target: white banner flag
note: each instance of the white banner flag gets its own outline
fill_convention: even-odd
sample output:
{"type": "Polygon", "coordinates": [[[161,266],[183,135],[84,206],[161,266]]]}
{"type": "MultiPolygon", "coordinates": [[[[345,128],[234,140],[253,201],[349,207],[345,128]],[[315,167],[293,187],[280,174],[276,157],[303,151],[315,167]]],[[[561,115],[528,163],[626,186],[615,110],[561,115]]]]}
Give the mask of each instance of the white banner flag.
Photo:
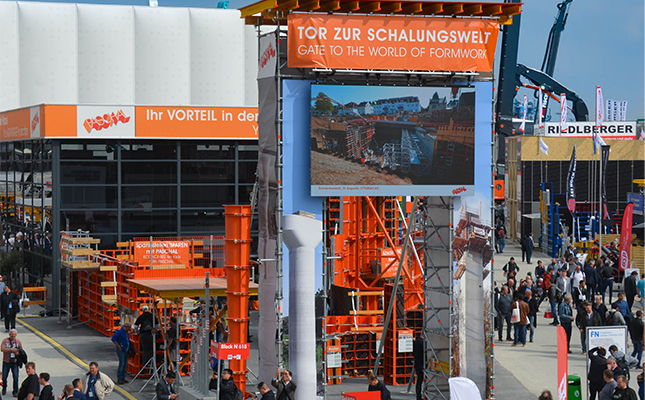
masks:
{"type": "Polygon", "coordinates": [[[602,91],[600,86],[597,86],[596,89],[596,126],[599,127],[602,125],[603,119],[603,100],[602,91]]]}
{"type": "Polygon", "coordinates": [[[641,130],[639,141],[640,140],[645,140],[645,131],[642,127],[641,130]]]}
{"type": "Polygon", "coordinates": [[[628,102],[626,101],[621,101],[620,104],[620,121],[626,121],[627,115],[627,108],[628,102]]]}
{"type": "Polygon", "coordinates": [[[543,140],[544,139],[540,138],[540,150],[545,154],[548,156],[549,147],[546,144],[543,140]]]}
{"type": "Polygon", "coordinates": [[[523,113],[522,122],[519,128],[519,129],[523,134],[525,131],[526,121],[528,104],[526,95],[524,95],[523,104],[523,113]]]}
{"type": "Polygon", "coordinates": [[[539,130],[544,128],[543,115],[544,109],[543,100],[542,96],[543,96],[542,88],[540,86],[539,93],[539,99],[538,120],[538,126],[539,130]]]}
{"type": "Polygon", "coordinates": [[[560,98],[561,108],[561,112],[560,131],[564,134],[567,130],[567,125],[566,121],[568,108],[567,109],[566,94],[561,94],[560,98]]]}
{"type": "Polygon", "coordinates": [[[597,143],[598,149],[601,149],[602,146],[607,146],[607,145],[603,138],[602,138],[599,133],[597,136],[597,143]]]}
{"type": "Polygon", "coordinates": [[[612,103],[613,117],[612,115],[613,121],[619,121],[619,102],[614,100],[612,100],[613,104],[612,103]]]}
{"type": "Polygon", "coordinates": [[[613,121],[613,100],[609,99],[606,102],[606,110],[605,117],[606,121],[613,121]]]}

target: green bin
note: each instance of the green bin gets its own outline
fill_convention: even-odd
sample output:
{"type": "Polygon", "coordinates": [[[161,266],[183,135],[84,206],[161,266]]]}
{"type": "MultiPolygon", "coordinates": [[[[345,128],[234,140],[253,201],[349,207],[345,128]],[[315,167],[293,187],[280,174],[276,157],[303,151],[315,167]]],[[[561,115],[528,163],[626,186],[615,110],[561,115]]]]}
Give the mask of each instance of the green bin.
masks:
{"type": "Polygon", "coordinates": [[[582,400],[581,383],[581,377],[573,375],[568,375],[568,400],[582,400]]]}

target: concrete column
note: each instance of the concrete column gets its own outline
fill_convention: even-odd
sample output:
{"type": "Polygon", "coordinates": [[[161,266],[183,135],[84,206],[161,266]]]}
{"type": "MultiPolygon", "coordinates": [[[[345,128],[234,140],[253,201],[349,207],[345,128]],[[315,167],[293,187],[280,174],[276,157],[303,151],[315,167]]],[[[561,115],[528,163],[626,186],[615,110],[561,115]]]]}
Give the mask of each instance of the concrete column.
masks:
{"type": "Polygon", "coordinates": [[[315,250],[322,239],[322,223],[311,216],[299,212],[295,214],[283,216],[284,242],[289,250],[289,368],[294,374],[294,379],[297,383],[296,399],[316,399],[316,356],[315,301],[315,250]]]}

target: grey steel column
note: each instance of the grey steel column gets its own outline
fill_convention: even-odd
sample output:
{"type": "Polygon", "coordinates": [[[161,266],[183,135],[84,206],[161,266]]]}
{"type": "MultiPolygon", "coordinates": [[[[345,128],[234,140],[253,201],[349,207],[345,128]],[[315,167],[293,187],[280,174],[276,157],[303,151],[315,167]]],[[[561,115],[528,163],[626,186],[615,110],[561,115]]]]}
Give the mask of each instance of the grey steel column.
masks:
{"type": "Polygon", "coordinates": [[[60,298],[60,283],[61,279],[60,270],[61,266],[60,261],[60,239],[61,225],[60,204],[61,200],[60,179],[60,140],[52,140],[52,231],[52,309],[59,309],[61,305],[60,298]]]}

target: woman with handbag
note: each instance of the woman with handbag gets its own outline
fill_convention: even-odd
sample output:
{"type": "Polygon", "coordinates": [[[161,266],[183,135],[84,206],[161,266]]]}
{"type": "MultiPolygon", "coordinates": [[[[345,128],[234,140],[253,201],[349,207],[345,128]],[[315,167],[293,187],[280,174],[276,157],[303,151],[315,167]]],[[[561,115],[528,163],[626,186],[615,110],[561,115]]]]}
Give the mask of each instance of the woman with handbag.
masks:
{"type": "Polygon", "coordinates": [[[529,323],[528,316],[530,309],[528,304],[524,300],[524,294],[517,292],[515,297],[515,301],[512,308],[511,321],[514,326],[514,342],[512,346],[516,346],[520,341],[524,347],[526,345],[527,326],[529,323]]]}

